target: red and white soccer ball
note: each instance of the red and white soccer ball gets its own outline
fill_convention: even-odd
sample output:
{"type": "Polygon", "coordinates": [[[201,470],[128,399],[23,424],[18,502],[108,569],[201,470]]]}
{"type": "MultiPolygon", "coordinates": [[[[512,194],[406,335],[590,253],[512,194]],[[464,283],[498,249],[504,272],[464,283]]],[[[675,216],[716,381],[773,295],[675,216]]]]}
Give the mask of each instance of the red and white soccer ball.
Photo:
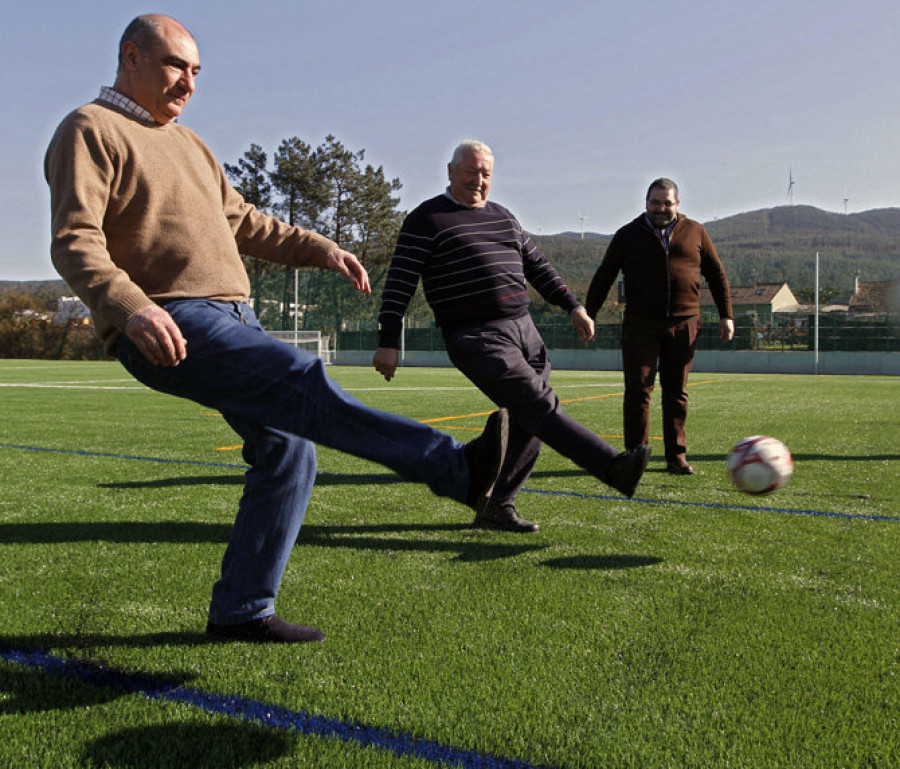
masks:
{"type": "Polygon", "coordinates": [[[742,440],[734,446],[727,459],[727,466],[730,477],[737,488],[747,493],[758,495],[766,494],[785,486],[793,471],[793,457],[785,444],[774,438],[767,436],[752,436],[742,440]]]}

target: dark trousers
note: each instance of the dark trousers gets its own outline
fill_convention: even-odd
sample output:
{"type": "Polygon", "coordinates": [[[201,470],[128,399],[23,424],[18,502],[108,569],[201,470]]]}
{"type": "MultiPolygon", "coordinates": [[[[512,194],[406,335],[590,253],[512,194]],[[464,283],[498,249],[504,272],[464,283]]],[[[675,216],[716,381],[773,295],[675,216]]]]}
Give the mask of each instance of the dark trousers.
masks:
{"type": "Polygon", "coordinates": [[[663,435],[666,459],[670,461],[686,453],[685,425],[689,401],[686,386],[694,355],[698,335],[702,324],[699,316],[683,318],[657,319],[626,317],[623,323],[621,340],[625,394],[623,404],[624,438],[626,449],[631,450],[649,441],[649,420],[651,395],[658,371],[662,395],[663,435]]]}
{"type": "Polygon", "coordinates": [[[497,405],[508,409],[510,416],[509,448],[491,500],[496,505],[511,504],[531,473],[544,443],[603,481],[611,460],[619,453],[593,432],[564,412],[549,382],[551,366],[544,343],[529,316],[520,318],[498,320],[471,327],[443,330],[448,354],[454,365],[497,405]]]}

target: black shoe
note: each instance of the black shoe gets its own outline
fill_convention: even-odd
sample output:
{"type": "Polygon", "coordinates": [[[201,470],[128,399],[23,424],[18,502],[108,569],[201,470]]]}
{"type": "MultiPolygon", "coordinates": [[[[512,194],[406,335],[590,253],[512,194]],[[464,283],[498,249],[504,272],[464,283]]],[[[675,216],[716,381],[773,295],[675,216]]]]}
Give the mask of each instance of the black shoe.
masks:
{"type": "Polygon", "coordinates": [[[686,459],[683,455],[677,459],[667,461],[667,472],[676,475],[693,475],[695,471],[691,464],[686,459]]]}
{"type": "Polygon", "coordinates": [[[273,614],[265,617],[233,625],[219,625],[208,622],[205,635],[216,640],[280,643],[300,643],[324,640],[324,634],[316,628],[291,624],[273,614]]]}
{"type": "Polygon", "coordinates": [[[502,408],[488,416],[482,435],[467,444],[465,450],[470,472],[470,488],[465,503],[479,512],[486,506],[500,472],[508,445],[509,421],[507,410],[502,408]]]}
{"type": "Polygon", "coordinates": [[[521,533],[537,532],[541,529],[538,524],[521,518],[513,505],[496,505],[488,503],[476,516],[472,525],[477,528],[497,529],[521,533]]]}
{"type": "Polygon", "coordinates": [[[620,453],[613,461],[606,474],[606,483],[630,499],[633,496],[637,486],[645,470],[651,454],[651,447],[646,443],[631,451],[620,453]]]}

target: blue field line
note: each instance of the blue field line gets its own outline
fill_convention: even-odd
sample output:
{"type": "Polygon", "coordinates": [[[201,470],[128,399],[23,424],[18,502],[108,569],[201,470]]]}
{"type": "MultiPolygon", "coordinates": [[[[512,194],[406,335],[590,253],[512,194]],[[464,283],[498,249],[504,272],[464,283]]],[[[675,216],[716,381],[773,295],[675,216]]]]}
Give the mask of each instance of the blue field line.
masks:
{"type": "MultiPolygon", "coordinates": [[[[888,522],[900,522],[900,516],[842,513],[831,511],[809,510],[786,508],[686,501],[633,498],[632,502],[713,509],[788,514],[821,517],[888,522]]],[[[170,459],[110,453],[36,447],[21,445],[0,443],[1,448],[105,458],[123,459],[168,464],[179,464],[245,470],[249,469],[246,464],[220,463],[182,459],[170,459]]],[[[522,492],[589,499],[600,499],[610,501],[621,501],[622,497],[611,495],[596,495],[571,492],[523,488],[522,492]]],[[[341,475],[328,473],[322,475],[335,476],[341,475]]]]}
{"type": "MultiPolygon", "coordinates": [[[[713,509],[776,513],[861,520],[900,522],[900,516],[841,513],[830,511],[809,510],[785,508],[698,502],[694,501],[662,500],[648,498],[644,499],[635,497],[631,499],[632,502],[713,509]]],[[[584,494],[572,492],[539,490],[523,488],[523,492],[558,496],[615,501],[622,501],[622,496],[584,494]]]]}
{"type": "Polygon", "coordinates": [[[71,677],[89,685],[143,695],[148,698],[193,706],[205,712],[247,721],[269,728],[288,731],[303,735],[339,739],[347,742],[391,752],[401,757],[410,756],[435,764],[476,769],[551,769],[519,760],[492,756],[469,750],[462,750],[411,736],[361,724],[292,710],[241,697],[221,695],[175,684],[160,678],[103,667],[87,661],[63,658],[40,650],[13,649],[0,643],[0,659],[52,673],[71,677]]]}
{"type": "Polygon", "coordinates": [[[247,470],[248,466],[244,464],[220,463],[181,459],[171,459],[111,453],[98,452],[82,450],[73,450],[37,447],[24,445],[8,444],[0,444],[0,448],[15,449],[20,450],[103,458],[124,459],[169,464],[179,464],[247,470]]]}

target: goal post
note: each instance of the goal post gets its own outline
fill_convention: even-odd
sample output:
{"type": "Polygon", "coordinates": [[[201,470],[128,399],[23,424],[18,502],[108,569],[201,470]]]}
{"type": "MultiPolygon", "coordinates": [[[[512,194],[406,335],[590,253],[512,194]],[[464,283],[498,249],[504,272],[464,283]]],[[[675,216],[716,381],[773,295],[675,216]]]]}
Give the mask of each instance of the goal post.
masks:
{"type": "Polygon", "coordinates": [[[329,344],[329,337],[318,330],[288,330],[286,331],[268,331],[270,335],[279,340],[301,349],[306,349],[319,357],[327,366],[333,362],[333,354],[329,344]]]}

